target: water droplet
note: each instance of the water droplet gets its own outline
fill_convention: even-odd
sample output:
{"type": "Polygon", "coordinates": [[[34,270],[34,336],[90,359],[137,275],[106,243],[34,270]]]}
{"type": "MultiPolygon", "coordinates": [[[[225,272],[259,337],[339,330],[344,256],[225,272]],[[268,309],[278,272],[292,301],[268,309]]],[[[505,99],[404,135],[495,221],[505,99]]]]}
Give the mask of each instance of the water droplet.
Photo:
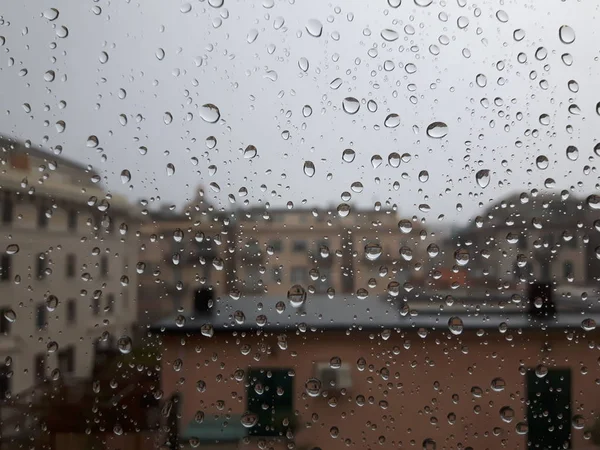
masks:
{"type": "Polygon", "coordinates": [[[578,149],[574,146],[568,146],[566,150],[566,155],[568,159],[572,161],[576,161],[578,159],[579,153],[578,149]]]}
{"type": "Polygon", "coordinates": [[[429,173],[425,170],[421,170],[418,176],[419,181],[423,183],[427,182],[429,179],[429,173]]]}
{"type": "Polygon", "coordinates": [[[313,177],[315,173],[315,167],[312,161],[305,161],[303,167],[303,171],[305,175],[309,177],[313,177]]]}
{"type": "Polygon", "coordinates": [[[9,255],[13,255],[19,252],[19,246],[16,244],[11,244],[6,247],[6,253],[9,255]]]}
{"type": "Polygon", "coordinates": [[[352,97],[347,97],[343,100],[342,104],[343,110],[347,113],[352,115],[357,113],[359,111],[360,107],[360,103],[356,98],[352,97]]]}
{"type": "Polygon", "coordinates": [[[251,428],[255,426],[258,422],[258,415],[254,413],[249,412],[245,412],[241,417],[240,421],[244,428],[251,428]]]}
{"type": "Polygon", "coordinates": [[[155,53],[156,58],[160,61],[162,61],[163,60],[165,56],[165,52],[164,49],[160,48],[158,48],[155,53]]]}
{"type": "MultiPolygon", "coordinates": [[[[431,439],[432,438],[428,438],[424,440],[422,444],[423,450],[436,450],[437,445],[435,440],[431,439]]],[[[417,0],[415,0],[416,3],[417,0]]]]}
{"type": "Polygon", "coordinates": [[[403,219],[398,222],[398,227],[400,231],[404,234],[407,234],[411,232],[413,227],[411,221],[407,219],[403,219]]]}
{"type": "Polygon", "coordinates": [[[414,2],[417,6],[424,7],[430,6],[433,2],[433,0],[414,0],[414,2]]]}
{"type": "Polygon", "coordinates": [[[545,170],[549,166],[549,162],[548,158],[544,155],[541,155],[536,158],[536,164],[537,168],[541,170],[545,170]]]}
{"type": "Polygon", "coordinates": [[[468,251],[465,249],[459,249],[454,252],[454,257],[456,262],[459,266],[463,266],[467,265],[470,259],[470,255],[468,251]]]}
{"type": "Polygon", "coordinates": [[[377,103],[373,100],[369,100],[367,103],[367,108],[369,112],[376,112],[378,108],[377,103]]]}
{"type": "Polygon", "coordinates": [[[506,406],[506,407],[501,408],[500,413],[501,418],[504,422],[508,423],[512,422],[515,416],[515,414],[514,410],[510,407],[506,406]]]}
{"type": "Polygon", "coordinates": [[[55,77],[55,72],[52,70],[47,70],[44,75],[44,79],[46,82],[50,82],[54,81],[55,77]]]}
{"type": "Polygon", "coordinates": [[[257,154],[257,150],[255,146],[253,145],[248,145],[244,151],[243,155],[245,159],[253,159],[257,154]]]}
{"type": "Polygon", "coordinates": [[[486,169],[480,169],[476,174],[476,181],[478,185],[482,188],[486,188],[489,184],[491,179],[490,174],[490,170],[486,169]]]}
{"type": "Polygon", "coordinates": [[[343,82],[341,78],[337,77],[339,78],[336,78],[330,82],[330,87],[332,90],[336,90],[340,88],[343,82]]]}
{"type": "Polygon", "coordinates": [[[543,378],[547,375],[549,370],[548,369],[547,367],[541,364],[535,367],[535,373],[538,378],[543,378]]]}
{"type": "Polygon", "coordinates": [[[303,57],[301,57],[298,62],[298,65],[300,69],[304,72],[307,72],[309,68],[309,62],[307,58],[303,57]]]}
{"type": "Polygon", "coordinates": [[[500,22],[504,23],[508,22],[509,18],[508,14],[503,10],[498,10],[496,13],[496,17],[500,22]]]}
{"type": "Polygon", "coordinates": [[[483,74],[481,73],[476,76],[476,84],[480,87],[482,88],[486,86],[487,84],[487,77],[483,74]]]}
{"type": "Polygon", "coordinates": [[[187,3],[182,4],[180,8],[180,12],[185,14],[190,12],[192,8],[192,6],[191,4],[186,2],[187,3]]]}
{"type": "Polygon", "coordinates": [[[165,112],[163,116],[163,120],[166,125],[168,125],[172,123],[173,119],[173,117],[171,113],[169,112],[165,112]]]}
{"type": "Polygon", "coordinates": [[[312,110],[311,106],[307,105],[305,105],[302,110],[302,113],[304,117],[310,117],[312,114],[312,110]]]}
{"type": "Polygon", "coordinates": [[[199,112],[200,117],[206,122],[211,123],[216,123],[220,118],[220,112],[217,106],[213,104],[207,103],[209,104],[204,104],[201,108],[199,112]]]}
{"type": "Polygon", "coordinates": [[[350,214],[351,210],[351,208],[348,204],[344,203],[340,203],[337,208],[337,212],[339,217],[346,217],[350,214]]]}
{"type": "Polygon", "coordinates": [[[401,158],[399,154],[395,152],[393,152],[388,155],[388,163],[391,167],[395,168],[399,167],[399,166],[401,162],[401,158]]]}
{"type": "Polygon", "coordinates": [[[171,176],[175,174],[175,167],[172,163],[168,163],[166,167],[166,170],[167,176],[171,176]]]}
{"type": "Polygon", "coordinates": [[[66,123],[62,120],[60,120],[55,123],[55,128],[58,133],[62,133],[64,132],[66,128],[66,123]]]}
{"type": "Polygon", "coordinates": [[[364,249],[365,253],[365,257],[370,261],[374,261],[378,259],[382,253],[382,248],[380,244],[375,242],[376,243],[368,243],[365,247],[364,249]]]}
{"type": "Polygon", "coordinates": [[[52,21],[56,20],[59,16],[59,11],[55,8],[49,8],[43,12],[43,15],[47,20],[52,21]]]}
{"type": "Polygon", "coordinates": [[[11,309],[7,309],[9,310],[5,310],[3,314],[4,317],[8,322],[13,323],[15,322],[17,318],[16,313],[11,309]]]}
{"type": "Polygon", "coordinates": [[[399,35],[395,30],[389,29],[383,29],[381,32],[381,36],[385,41],[392,42],[398,39],[399,35]]]}
{"type": "Polygon", "coordinates": [[[121,171],[121,180],[122,184],[125,184],[130,182],[131,178],[131,174],[129,170],[125,169],[121,171]]]}
{"type": "Polygon", "coordinates": [[[207,323],[202,325],[200,330],[202,335],[206,337],[212,338],[214,335],[214,329],[212,325],[207,323]]]}
{"type": "Polygon", "coordinates": [[[596,195],[597,194],[593,194],[589,196],[588,196],[586,200],[587,205],[592,209],[596,210],[600,208],[600,196],[596,195]]]}
{"type": "Polygon", "coordinates": [[[513,33],[513,36],[514,40],[518,42],[523,40],[526,34],[524,30],[522,29],[515,29],[513,33]]]}
{"type": "Polygon", "coordinates": [[[584,319],[581,324],[581,328],[585,331],[591,331],[595,329],[597,325],[594,319],[588,318],[589,319],[584,319]]]}
{"type": "Polygon", "coordinates": [[[257,29],[251,29],[248,33],[246,38],[247,42],[247,43],[251,44],[256,41],[257,37],[258,37],[259,33],[257,29]]]}
{"type": "Polygon", "coordinates": [[[388,128],[394,128],[400,125],[400,117],[399,115],[395,113],[391,113],[385,118],[384,125],[388,128]]]}
{"type": "Polygon", "coordinates": [[[309,20],[306,25],[306,30],[311,36],[316,37],[320,37],[322,34],[322,30],[323,26],[322,26],[321,22],[316,19],[309,19],[309,20]]]}
{"type": "Polygon", "coordinates": [[[356,155],[354,150],[350,149],[345,149],[342,154],[342,159],[344,162],[351,163],[354,161],[356,155]]]}
{"type": "MultiPolygon", "coordinates": [[[[373,168],[376,169],[382,164],[383,160],[381,156],[379,155],[373,155],[371,159],[371,163],[373,168]]],[[[600,145],[599,143],[599,147],[600,149],[600,145]]]]}
{"type": "Polygon", "coordinates": [[[306,290],[300,285],[293,285],[288,291],[287,296],[288,301],[289,299],[291,307],[297,308],[303,305],[306,300],[307,296],[306,290]]]}
{"type": "Polygon", "coordinates": [[[109,58],[108,52],[102,51],[99,56],[99,61],[101,64],[105,64],[108,62],[109,58]]]}
{"type": "Polygon", "coordinates": [[[491,385],[492,390],[496,392],[500,392],[504,390],[506,386],[506,382],[503,378],[497,377],[492,380],[491,385]]]}
{"type": "Polygon", "coordinates": [[[58,305],[58,299],[57,297],[53,295],[49,295],[47,299],[46,300],[46,307],[48,311],[53,312],[56,308],[58,305]]]}
{"type": "Polygon", "coordinates": [[[224,2],[224,0],[209,0],[208,3],[211,7],[215,8],[219,8],[223,6],[224,2]]]}
{"type": "Polygon", "coordinates": [[[448,132],[448,127],[445,123],[441,122],[433,122],[427,127],[426,132],[429,137],[433,138],[438,139],[442,138],[446,136],[448,132]]]}
{"type": "Polygon", "coordinates": [[[401,1],[403,0],[388,0],[388,5],[393,8],[397,8],[401,5],[401,1]]]}
{"type": "Polygon", "coordinates": [[[464,328],[462,319],[456,316],[450,318],[448,322],[448,326],[450,331],[453,335],[459,335],[463,332],[463,328],[464,328]]]}
{"type": "Polygon", "coordinates": [[[319,379],[315,378],[310,378],[305,384],[305,390],[307,394],[311,397],[317,397],[319,394],[321,390],[321,382],[319,379]]]}
{"type": "Polygon", "coordinates": [[[330,367],[334,369],[338,369],[341,368],[342,364],[342,361],[340,357],[336,356],[335,356],[330,359],[330,367]]]}
{"type": "Polygon", "coordinates": [[[127,354],[131,352],[133,345],[131,338],[128,336],[122,336],[117,342],[117,346],[119,350],[122,354],[127,354]]]}
{"type": "Polygon", "coordinates": [[[559,28],[559,37],[562,43],[566,44],[570,44],[574,42],[576,37],[573,28],[567,25],[564,25],[559,28]]]}

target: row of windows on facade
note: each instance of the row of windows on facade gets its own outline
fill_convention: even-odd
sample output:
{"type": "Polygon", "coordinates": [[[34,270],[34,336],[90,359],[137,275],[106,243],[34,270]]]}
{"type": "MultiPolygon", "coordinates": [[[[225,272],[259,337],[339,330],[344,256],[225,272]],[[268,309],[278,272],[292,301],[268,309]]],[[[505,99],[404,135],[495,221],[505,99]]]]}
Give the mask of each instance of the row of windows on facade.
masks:
{"type": "MultiPolygon", "coordinates": [[[[12,279],[12,255],[4,254],[0,256],[0,280],[5,281],[12,279]]],[[[40,253],[36,258],[35,271],[36,277],[40,279],[46,276],[47,267],[48,269],[46,258],[44,253],[40,253]]],[[[65,274],[67,278],[74,278],[77,272],[76,265],[76,254],[67,254],[65,264],[65,274]]],[[[109,261],[107,256],[101,256],[99,264],[100,276],[107,277],[109,272],[109,261]]]]}
{"type": "MultiPolygon", "coordinates": [[[[309,280],[309,269],[305,266],[293,266],[290,271],[290,283],[307,283],[309,280]]],[[[285,281],[285,273],[282,267],[277,267],[272,269],[272,280],[276,282],[279,281],[285,281]]],[[[319,278],[314,282],[319,283],[321,279],[329,280],[331,271],[327,269],[321,269],[319,272],[319,278]]],[[[257,268],[255,271],[249,271],[247,274],[247,278],[253,280],[262,278],[262,276],[257,268]]]]}
{"type": "MultiPolygon", "coordinates": [[[[306,252],[308,248],[308,243],[304,240],[294,240],[292,243],[292,251],[296,253],[306,252]]],[[[276,252],[282,252],[284,247],[283,241],[279,239],[270,241],[268,245],[276,252]]],[[[251,250],[259,251],[261,246],[256,242],[252,242],[247,244],[247,248],[251,250]]],[[[318,249],[321,245],[326,245],[325,241],[317,243],[319,244],[315,247],[318,249]]]]}
{"type": "MultiPolygon", "coordinates": [[[[34,319],[35,323],[36,329],[43,330],[48,326],[48,306],[44,303],[37,305],[34,319]]],[[[77,322],[77,301],[74,299],[67,299],[65,309],[65,316],[67,325],[75,325],[77,322]]],[[[12,328],[12,323],[8,318],[12,313],[10,308],[0,309],[0,335],[9,335],[12,328]]],[[[107,313],[112,313],[115,305],[115,298],[114,294],[107,294],[104,311],[107,313]]],[[[91,308],[94,316],[99,316],[101,307],[101,296],[95,296],[92,300],[91,308]]],[[[123,307],[128,308],[128,298],[127,291],[123,291],[123,307]]]]}
{"type": "MultiPolygon", "coordinates": [[[[10,195],[6,195],[3,200],[2,205],[2,211],[1,216],[3,225],[11,225],[14,220],[15,203],[10,195]]],[[[37,228],[44,229],[48,227],[50,219],[47,213],[49,209],[48,205],[44,204],[38,205],[37,214],[37,228]]],[[[79,212],[77,209],[69,209],[67,212],[67,231],[77,231],[79,212]]],[[[112,232],[114,229],[114,222],[109,220],[106,228],[107,232],[112,232]]],[[[95,225],[99,227],[101,219],[97,216],[94,217],[97,223],[95,225]]]]}

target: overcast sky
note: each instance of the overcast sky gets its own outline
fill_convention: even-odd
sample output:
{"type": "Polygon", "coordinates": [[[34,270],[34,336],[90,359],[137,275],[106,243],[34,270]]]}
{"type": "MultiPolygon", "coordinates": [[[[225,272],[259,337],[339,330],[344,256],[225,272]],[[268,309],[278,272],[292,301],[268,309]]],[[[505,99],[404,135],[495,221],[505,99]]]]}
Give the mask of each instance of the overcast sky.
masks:
{"type": "Polygon", "coordinates": [[[461,223],[478,213],[480,206],[512,192],[543,188],[547,177],[556,180],[555,190],[574,188],[574,194],[585,195],[596,188],[596,169],[584,174],[585,165],[595,168],[594,149],[600,117],[596,112],[599,80],[597,2],[565,1],[445,1],[405,0],[395,9],[385,1],[248,1],[218,0],[185,2],[157,0],[43,1],[11,2],[2,12],[0,58],[0,132],[47,147],[64,146],[63,156],[90,164],[105,176],[104,185],[113,192],[126,193],[132,199],[160,197],[162,203],[183,205],[201,184],[216,204],[231,207],[227,196],[234,193],[238,206],[260,203],[328,206],[340,204],[343,191],[353,194],[349,204],[370,207],[376,201],[396,203],[402,216],[418,215],[439,226],[438,216],[461,223]],[[219,122],[209,123],[202,119],[204,104],[215,104],[220,112],[219,122]],[[435,121],[447,124],[447,136],[431,139],[425,130],[435,121]],[[346,96],[360,100],[360,109],[352,115],[341,108],[346,96]],[[410,154],[410,160],[392,168],[388,163],[389,153],[410,154]],[[477,171],[490,170],[490,184],[482,189],[475,180],[477,171]],[[400,116],[397,128],[385,127],[385,118],[392,113],[400,116]],[[311,161],[316,169],[312,179],[303,173],[304,161],[311,161]],[[549,166],[542,171],[534,162],[539,155],[547,155],[549,166]],[[577,160],[571,160],[565,153],[570,144],[580,149],[577,160]],[[243,149],[253,144],[257,150],[255,158],[245,158],[243,149]],[[343,150],[354,149],[354,161],[342,162],[343,150]],[[374,155],[380,155],[384,163],[375,169],[370,162],[374,155]],[[98,137],[98,148],[86,145],[90,134],[98,137]],[[350,190],[353,182],[361,182],[365,189],[360,193],[350,190]],[[130,170],[131,182],[123,184],[120,172],[130,170]],[[209,136],[216,138],[216,148],[206,147],[209,136]],[[517,28],[525,32],[520,42],[514,37],[517,28]],[[60,120],[67,125],[62,133],[54,125],[60,120]],[[303,115],[305,104],[313,110],[309,118],[303,115]],[[166,165],[172,164],[176,172],[169,177],[166,165]],[[378,106],[373,113],[366,103],[371,100],[378,106]],[[209,188],[211,181],[220,186],[220,193],[209,188]],[[429,204],[429,212],[419,211],[420,204],[429,204]],[[237,194],[244,187],[249,192],[245,198],[237,194]]]}

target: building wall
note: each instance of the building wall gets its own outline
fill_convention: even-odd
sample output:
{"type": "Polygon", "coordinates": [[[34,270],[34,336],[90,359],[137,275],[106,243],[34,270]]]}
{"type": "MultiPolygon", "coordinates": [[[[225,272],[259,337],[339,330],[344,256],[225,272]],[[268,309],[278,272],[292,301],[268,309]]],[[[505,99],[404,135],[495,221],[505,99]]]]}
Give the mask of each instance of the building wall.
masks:
{"type": "MultiPolygon", "coordinates": [[[[416,330],[395,332],[385,341],[378,332],[318,332],[303,334],[287,333],[288,350],[280,350],[277,344],[278,334],[218,333],[211,339],[199,335],[163,337],[162,383],[165,399],[178,390],[183,398],[181,425],[187,425],[199,409],[207,415],[241,414],[246,411],[246,381],[236,382],[233,375],[237,369],[260,368],[287,368],[295,371],[293,408],[299,415],[302,426],[295,437],[297,446],[343,449],[348,447],[421,448],[424,439],[435,439],[438,449],[466,447],[497,449],[503,448],[526,449],[526,436],[516,434],[515,426],[526,419],[527,392],[522,367],[531,368],[543,364],[549,368],[571,368],[572,415],[582,414],[586,419],[586,427],[599,415],[600,399],[597,395],[598,333],[525,331],[509,331],[503,335],[496,330],[489,330],[480,338],[475,330],[466,330],[459,336],[452,336],[445,332],[429,332],[426,338],[419,337],[416,330]],[[307,396],[304,383],[314,375],[314,363],[328,363],[335,355],[351,367],[352,387],[344,394],[334,394],[338,402],[332,407],[328,398],[307,396]],[[500,410],[508,406],[515,411],[514,418],[509,424],[502,420],[500,410]],[[505,380],[506,388],[499,393],[491,389],[491,382],[498,376],[505,380]],[[199,393],[195,386],[200,379],[206,382],[206,390],[199,393]],[[361,372],[356,365],[359,358],[366,359],[366,368],[361,372]],[[174,361],[179,358],[184,363],[179,371],[174,370],[174,361]],[[482,388],[482,396],[478,398],[471,393],[474,387],[482,388]],[[339,437],[332,439],[330,428],[339,428],[339,437]],[[242,345],[251,345],[251,351],[245,356],[241,350],[242,345]],[[358,406],[356,398],[364,395],[365,406],[358,406]],[[450,412],[457,416],[452,426],[447,419],[450,412]],[[389,379],[382,379],[382,369],[389,370],[389,379]]],[[[583,430],[573,430],[572,444],[575,449],[590,445],[583,438],[583,430]]],[[[285,448],[281,441],[275,448],[285,448]]]]}
{"type": "Polygon", "coordinates": [[[133,229],[135,222],[126,210],[122,209],[123,200],[117,196],[110,199],[110,209],[105,213],[85,203],[94,195],[99,202],[106,198],[104,192],[89,181],[91,175],[83,169],[57,163],[56,173],[37,169],[48,166],[42,157],[29,157],[28,162],[1,175],[0,180],[3,190],[0,201],[0,248],[6,258],[9,245],[17,245],[19,250],[10,256],[8,279],[0,279],[0,309],[4,312],[13,311],[16,318],[9,326],[9,330],[0,336],[0,364],[9,356],[12,360],[9,369],[13,373],[10,379],[10,391],[15,394],[36,384],[42,376],[49,377],[52,371],[59,367],[58,357],[65,349],[74,348],[73,373],[62,372],[62,376],[86,377],[91,375],[94,359],[94,346],[104,331],[112,335],[112,347],[116,349],[116,341],[123,335],[130,335],[136,315],[136,294],[137,278],[135,270],[136,248],[131,231],[123,235],[119,230],[121,223],[126,222],[133,229]],[[27,179],[35,188],[35,196],[28,192],[28,188],[14,185],[13,178],[27,179]],[[67,320],[67,306],[70,300],[75,302],[75,320],[67,320]],[[38,276],[37,269],[40,254],[44,259],[46,270],[42,277],[38,276]],[[74,272],[71,276],[67,272],[67,255],[74,255],[74,272]],[[76,227],[68,228],[68,213],[77,211],[76,227]],[[43,374],[39,373],[35,362],[38,355],[45,358],[43,374]],[[53,211],[45,226],[40,226],[38,216],[53,211]],[[50,296],[58,297],[58,306],[47,308],[46,303],[50,296]],[[44,314],[44,325],[38,328],[38,306],[44,314]],[[12,205],[12,220],[4,221],[4,212],[12,205]],[[98,314],[93,311],[94,297],[100,296],[98,314]],[[107,274],[101,273],[101,262],[104,257],[107,262],[107,274]],[[43,175],[49,176],[44,183],[37,183],[37,178],[43,175]],[[112,227],[107,227],[107,218],[112,219],[112,227]],[[57,349],[52,348],[54,342],[59,345],[57,349]]]}

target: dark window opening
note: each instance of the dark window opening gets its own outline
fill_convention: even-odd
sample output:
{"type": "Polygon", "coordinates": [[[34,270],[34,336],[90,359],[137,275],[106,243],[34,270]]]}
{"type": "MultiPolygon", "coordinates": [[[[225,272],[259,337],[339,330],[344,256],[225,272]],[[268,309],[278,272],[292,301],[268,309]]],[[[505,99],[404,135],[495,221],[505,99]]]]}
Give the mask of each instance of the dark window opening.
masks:
{"type": "Polygon", "coordinates": [[[67,300],[67,304],[66,319],[68,324],[74,324],[76,321],[76,306],[77,308],[76,300],[72,299],[67,300]]]}
{"type": "Polygon", "coordinates": [[[10,255],[4,254],[3,254],[0,259],[0,280],[1,280],[5,281],[10,279],[11,275],[11,259],[10,255]]]}
{"type": "Polygon", "coordinates": [[[290,420],[290,425],[293,425],[294,416],[293,409],[293,379],[289,374],[289,369],[250,369],[248,373],[248,406],[248,410],[258,416],[258,423],[250,429],[250,434],[262,436],[276,436],[285,434],[288,428],[282,424],[286,418],[290,420]],[[256,389],[259,384],[262,389],[256,389]],[[258,395],[257,391],[262,392],[258,395]]]}
{"type": "Polygon", "coordinates": [[[213,295],[212,291],[205,289],[201,289],[196,291],[194,295],[194,310],[195,314],[200,315],[206,315],[210,313],[212,305],[213,295]]]}
{"type": "Polygon", "coordinates": [[[75,277],[76,273],[76,255],[74,254],[68,254],[66,260],[66,277],[71,278],[75,277]]]}
{"type": "Polygon", "coordinates": [[[40,205],[38,207],[37,222],[38,228],[46,228],[48,225],[48,216],[46,215],[47,209],[46,205],[40,205]]]}
{"type": "Polygon", "coordinates": [[[46,361],[45,354],[39,352],[34,358],[34,372],[35,378],[37,382],[41,382],[45,380],[46,365],[46,361]]]}
{"type": "Polygon", "coordinates": [[[100,273],[102,277],[107,277],[108,275],[109,270],[108,263],[108,257],[106,256],[102,256],[100,260],[100,273]]]}
{"type": "Polygon", "coordinates": [[[2,214],[2,223],[5,225],[11,224],[13,220],[14,210],[14,203],[12,197],[8,194],[6,194],[3,199],[2,214]]]}
{"type": "Polygon", "coordinates": [[[293,242],[293,246],[292,248],[293,252],[302,252],[306,251],[307,247],[306,241],[300,240],[298,240],[293,242]]]}
{"type": "Polygon", "coordinates": [[[527,392],[528,406],[527,415],[529,448],[550,449],[561,449],[570,448],[571,430],[571,374],[569,369],[550,369],[544,377],[539,379],[534,370],[529,370],[527,374],[527,392]]]}
{"type": "Polygon", "coordinates": [[[46,256],[42,253],[40,253],[37,258],[36,263],[36,274],[37,278],[41,279],[45,276],[46,266],[46,256]]]}
{"type": "Polygon", "coordinates": [[[75,351],[74,347],[70,346],[58,352],[58,365],[59,369],[62,374],[72,374],[75,370],[75,351]]]}
{"type": "Polygon", "coordinates": [[[77,230],[78,220],[78,211],[73,209],[68,211],[67,224],[68,222],[68,229],[71,231],[75,231],[77,230]]]}
{"type": "Polygon", "coordinates": [[[2,308],[4,309],[0,309],[0,334],[5,335],[6,335],[10,334],[11,328],[11,321],[6,317],[11,315],[14,313],[9,309],[11,308],[2,308]]]}
{"type": "Polygon", "coordinates": [[[114,311],[115,298],[114,294],[108,294],[106,297],[106,312],[110,313],[114,311]]]}
{"type": "Polygon", "coordinates": [[[46,326],[47,322],[46,312],[47,310],[45,304],[39,304],[36,309],[36,314],[35,321],[36,327],[38,330],[42,329],[46,326]]]}

